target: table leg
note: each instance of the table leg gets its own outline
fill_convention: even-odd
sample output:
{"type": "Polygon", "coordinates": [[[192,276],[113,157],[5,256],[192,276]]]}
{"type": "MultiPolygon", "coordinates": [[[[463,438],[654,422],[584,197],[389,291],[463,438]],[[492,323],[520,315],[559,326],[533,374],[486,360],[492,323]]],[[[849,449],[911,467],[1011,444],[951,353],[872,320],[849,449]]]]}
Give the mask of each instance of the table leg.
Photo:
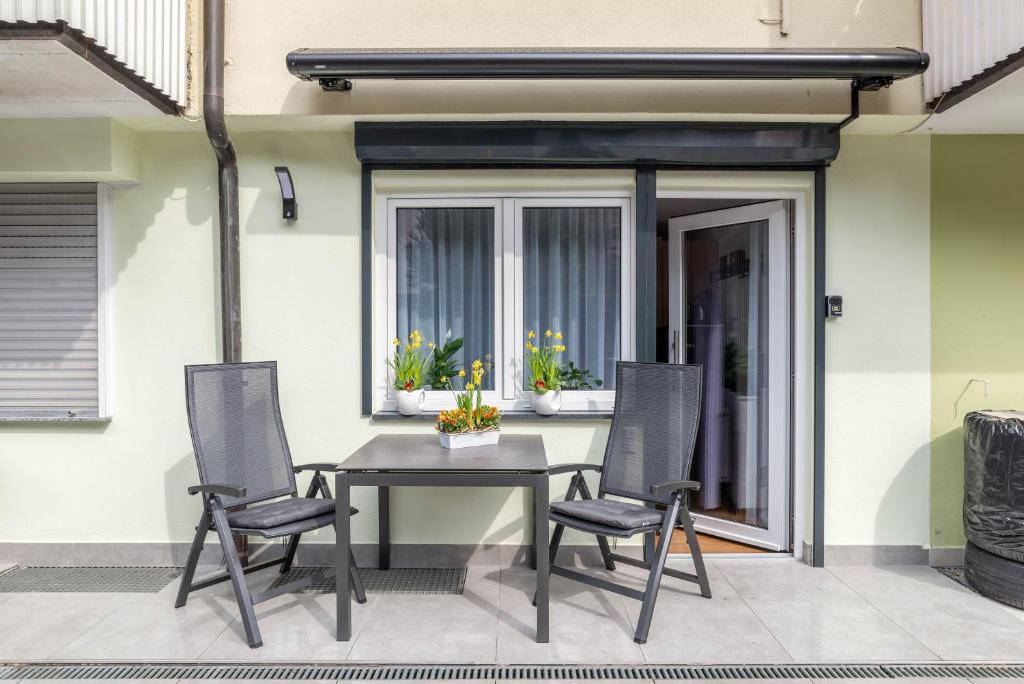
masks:
{"type": "Polygon", "coordinates": [[[391,557],[390,530],[390,486],[378,486],[378,569],[383,570],[389,570],[391,557]]]}
{"type": "Polygon", "coordinates": [[[335,524],[336,536],[335,562],[336,570],[336,604],[337,626],[336,639],[341,642],[350,640],[352,631],[350,586],[351,582],[350,575],[351,524],[350,505],[351,494],[348,474],[344,472],[337,472],[335,478],[336,520],[335,524]]]}
{"type": "MultiPolygon", "coordinates": [[[[534,530],[536,527],[535,517],[536,511],[536,504],[537,492],[535,488],[530,489],[533,498],[527,514],[529,529],[534,530]]],[[[528,547],[528,561],[531,569],[537,570],[537,547],[535,544],[528,547]]]]}
{"type": "Polygon", "coordinates": [[[536,477],[533,489],[534,493],[534,512],[533,516],[534,528],[534,538],[533,551],[536,562],[536,598],[537,616],[536,639],[537,643],[549,643],[549,581],[550,569],[547,549],[549,541],[549,480],[547,472],[536,477]]]}

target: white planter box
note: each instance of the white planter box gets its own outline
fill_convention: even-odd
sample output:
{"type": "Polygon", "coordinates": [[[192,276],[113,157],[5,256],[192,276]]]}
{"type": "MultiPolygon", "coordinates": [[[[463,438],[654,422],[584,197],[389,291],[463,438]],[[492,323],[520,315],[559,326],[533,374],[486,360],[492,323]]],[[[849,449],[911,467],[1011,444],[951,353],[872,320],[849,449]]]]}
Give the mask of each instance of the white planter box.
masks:
{"type": "Polygon", "coordinates": [[[463,433],[453,434],[439,433],[440,443],[443,448],[454,449],[498,444],[500,434],[500,430],[491,430],[487,431],[463,433]]]}

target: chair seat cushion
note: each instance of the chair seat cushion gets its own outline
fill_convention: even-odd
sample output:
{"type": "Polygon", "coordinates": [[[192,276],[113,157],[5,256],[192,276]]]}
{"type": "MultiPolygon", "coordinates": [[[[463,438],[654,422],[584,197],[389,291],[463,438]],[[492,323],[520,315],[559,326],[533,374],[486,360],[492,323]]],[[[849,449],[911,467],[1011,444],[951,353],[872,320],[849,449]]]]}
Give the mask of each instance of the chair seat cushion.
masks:
{"type": "Polygon", "coordinates": [[[227,512],[228,523],[233,527],[252,529],[264,529],[277,527],[298,521],[333,514],[335,509],[335,501],[331,499],[293,497],[262,504],[251,505],[243,510],[227,512]]]}
{"type": "Polygon", "coordinates": [[[628,530],[662,524],[664,512],[641,505],[621,501],[605,499],[593,499],[556,502],[551,504],[550,511],[569,517],[592,522],[610,527],[628,530]]]}

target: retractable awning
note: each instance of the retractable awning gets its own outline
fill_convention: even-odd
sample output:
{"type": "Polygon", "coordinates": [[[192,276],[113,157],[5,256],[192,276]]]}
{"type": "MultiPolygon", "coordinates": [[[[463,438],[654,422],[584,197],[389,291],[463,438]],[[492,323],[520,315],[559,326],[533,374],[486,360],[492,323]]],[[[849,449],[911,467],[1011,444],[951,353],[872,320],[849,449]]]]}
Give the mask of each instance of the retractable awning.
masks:
{"type": "Polygon", "coordinates": [[[318,80],[326,90],[348,90],[353,80],[368,79],[715,79],[729,80],[820,79],[851,80],[862,90],[876,89],[926,70],[929,60],[927,53],[908,48],[857,49],[777,49],[602,50],[512,50],[506,49],[422,50],[389,50],[303,49],[290,52],[286,58],[289,71],[303,80],[318,80]]]}

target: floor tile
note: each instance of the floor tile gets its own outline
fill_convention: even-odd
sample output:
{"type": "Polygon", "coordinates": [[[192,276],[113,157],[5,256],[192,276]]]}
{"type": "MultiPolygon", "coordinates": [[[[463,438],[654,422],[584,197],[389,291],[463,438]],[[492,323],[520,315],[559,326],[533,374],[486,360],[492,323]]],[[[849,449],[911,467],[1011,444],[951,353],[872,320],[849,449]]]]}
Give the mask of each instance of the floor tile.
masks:
{"type": "MultiPolygon", "coordinates": [[[[793,659],[725,579],[715,565],[708,564],[708,573],[712,591],[712,599],[702,597],[696,584],[669,577],[663,577],[647,642],[640,647],[647,662],[701,663],[785,663],[793,659]]],[[[647,571],[621,565],[614,574],[622,584],[644,590],[647,571]]],[[[641,607],[641,602],[627,599],[625,605],[632,625],[636,625],[641,607]]],[[[669,567],[692,573],[694,569],[690,561],[669,563],[669,567]]]]}
{"type": "Polygon", "coordinates": [[[96,624],[117,609],[118,603],[105,598],[93,599],[64,594],[59,595],[52,594],[43,596],[11,595],[0,605],[0,660],[16,661],[46,659],[85,633],[96,624]]]}
{"type": "Polygon", "coordinates": [[[56,658],[72,660],[195,660],[230,625],[237,615],[237,608],[233,602],[209,598],[198,600],[191,600],[182,608],[176,609],[171,605],[153,603],[131,605],[118,608],[58,652],[56,658]]]}
{"type": "Polygon", "coordinates": [[[486,663],[494,661],[496,640],[499,586],[497,568],[472,567],[468,569],[464,595],[379,595],[367,614],[360,632],[354,636],[354,642],[348,656],[349,661],[380,662],[425,662],[486,663]]]}
{"type": "MultiPolygon", "coordinates": [[[[261,648],[251,649],[246,641],[243,624],[236,618],[199,657],[204,661],[241,662],[269,661],[288,662],[318,662],[345,661],[355,640],[344,642],[336,641],[336,606],[334,594],[295,594],[282,596],[257,606],[256,613],[263,644],[261,648]]],[[[353,603],[353,636],[357,637],[375,600],[371,595],[365,604],[353,603]]]]}
{"type": "Polygon", "coordinates": [[[889,566],[885,567],[844,567],[831,569],[835,575],[943,659],[958,660],[1024,660],[1024,642],[1021,638],[1023,626],[1019,617],[1007,611],[1003,605],[977,594],[930,568],[922,566],[889,566]]]}
{"type": "MultiPolygon", "coordinates": [[[[546,662],[579,663],[595,662],[608,663],[643,663],[643,655],[638,645],[633,642],[633,630],[621,596],[553,575],[550,581],[550,641],[546,644],[538,644],[535,639],[536,612],[531,603],[535,585],[534,572],[524,568],[504,568],[501,573],[502,579],[498,636],[497,663],[537,663],[546,662]]],[[[606,571],[586,570],[608,577],[606,571]]]]}
{"type": "Polygon", "coordinates": [[[809,567],[799,563],[736,562],[716,563],[726,578],[759,619],[796,661],[851,660],[855,661],[930,660],[939,657],[891,619],[825,569],[809,567]]]}

